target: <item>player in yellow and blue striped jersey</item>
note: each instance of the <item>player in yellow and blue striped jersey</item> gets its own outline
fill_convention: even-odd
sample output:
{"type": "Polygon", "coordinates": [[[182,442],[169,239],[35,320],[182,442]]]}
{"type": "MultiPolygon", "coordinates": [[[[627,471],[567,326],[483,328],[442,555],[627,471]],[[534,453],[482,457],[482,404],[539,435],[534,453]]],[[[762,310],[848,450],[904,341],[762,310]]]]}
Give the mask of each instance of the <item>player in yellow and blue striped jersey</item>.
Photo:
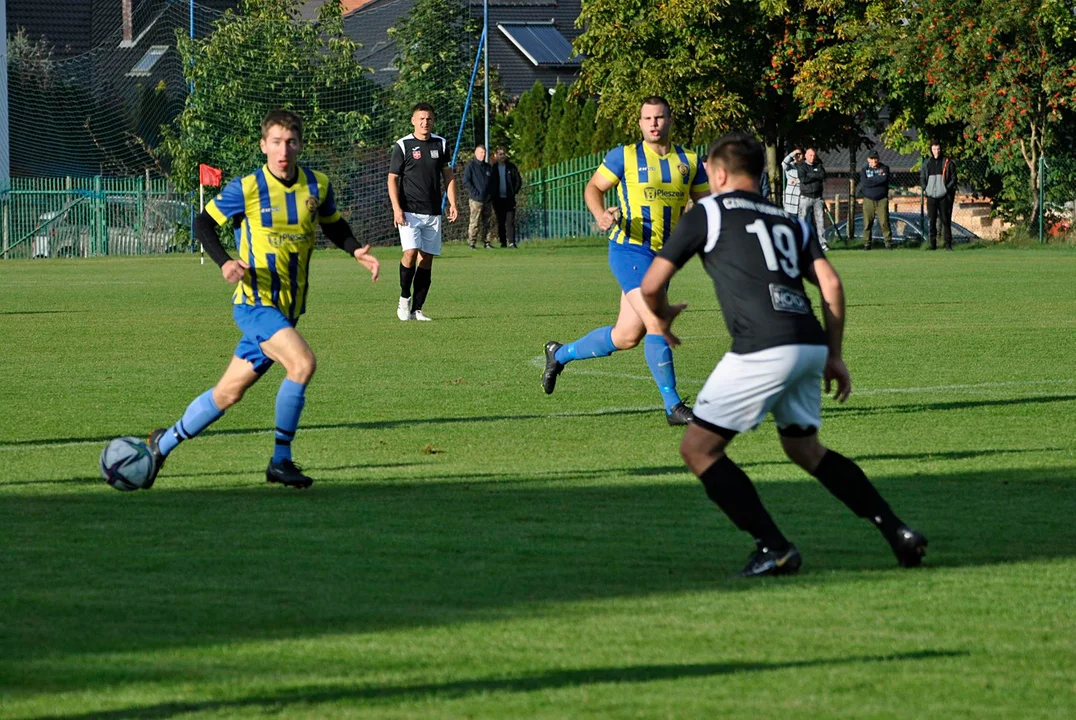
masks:
{"type": "Polygon", "coordinates": [[[706,174],[695,151],[669,143],[673,121],[670,106],[664,98],[652,96],[642,101],[639,123],[644,141],[631,145],[620,146],[610,151],[587,185],[585,192],[586,202],[600,230],[608,234],[610,268],[621,289],[620,311],[615,324],[596,329],[574,342],[563,345],[552,340],[545,345],[546,362],[542,380],[545,393],[552,394],[559,374],[570,361],[608,356],[616,351],[633,348],[645,339],[644,350],[648,365],[662,397],[669,425],[683,425],[691,422],[692,414],[678,394],[671,349],[662,334],[656,318],[641,298],[640,283],[654,257],[668,239],[690,200],[699,199],[710,194],[706,174]],[[615,187],[619,205],[605,208],[604,195],[615,187]]]}
{"type": "Polygon", "coordinates": [[[228,367],[216,385],[195,399],[172,427],[156,429],[148,440],[155,459],[154,479],[165,459],[179,443],[196,435],[222,416],[277,361],[287,371],[276,398],[274,451],[266,472],[267,481],[301,489],[313,483],[292,460],[291,447],[305,402],[305,390],[316,369],[315,355],[295,327],[306,308],[309,286],[309,270],[318,225],[329,240],[353,257],[378,280],[379,264],[367,245],[356,240],[336,206],[332,185],[324,174],[297,164],[303,146],[301,118],[285,110],[272,110],[263,118],[260,148],[267,158],[264,167],[229,182],[194,221],[195,235],[221,269],[224,280],[237,285],[233,295],[233,317],[242,334],[228,367]],[[218,241],[215,227],[230,221],[235,231],[238,258],[233,259],[218,241]]]}

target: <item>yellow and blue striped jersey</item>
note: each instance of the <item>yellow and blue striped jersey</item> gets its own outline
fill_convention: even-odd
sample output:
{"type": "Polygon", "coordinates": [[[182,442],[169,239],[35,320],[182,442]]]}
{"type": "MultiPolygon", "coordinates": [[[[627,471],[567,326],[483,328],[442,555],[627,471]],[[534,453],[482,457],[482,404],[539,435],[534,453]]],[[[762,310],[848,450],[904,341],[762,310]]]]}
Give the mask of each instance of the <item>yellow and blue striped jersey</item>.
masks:
{"type": "Polygon", "coordinates": [[[206,207],[206,211],[220,224],[233,220],[239,257],[250,266],[234,292],[233,301],[235,305],[274,306],[294,322],[305,311],[308,288],[309,265],[316,240],[316,223],[332,223],[342,218],[336,207],[333,189],[325,174],[299,166],[296,181],[289,186],[278,179],[265,167],[231,181],[206,207]]]}
{"type": "Polygon", "coordinates": [[[633,145],[617,147],[610,151],[597,172],[616,185],[621,212],[617,225],[611,228],[608,236],[610,241],[620,244],[641,245],[657,253],[669,238],[675,224],[683,214],[692,192],[709,192],[708,179],[696,152],[674,144],[667,155],[660,155],[641,142],[633,145]]]}

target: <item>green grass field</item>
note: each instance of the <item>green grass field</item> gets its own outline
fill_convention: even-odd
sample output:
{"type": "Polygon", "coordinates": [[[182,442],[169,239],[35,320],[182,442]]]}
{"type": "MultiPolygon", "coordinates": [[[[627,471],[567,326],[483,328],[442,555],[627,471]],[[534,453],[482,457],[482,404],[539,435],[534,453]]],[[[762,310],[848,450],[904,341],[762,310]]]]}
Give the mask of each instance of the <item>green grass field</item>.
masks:
{"type": "MultiPolygon", "coordinates": [[[[850,302],[846,355],[856,391],[844,407],[827,400],[823,440],[860,462],[898,512],[931,538],[925,568],[902,571],[877,533],[781,456],[772,423],[736,440],[730,453],[756,481],[768,508],[805,556],[801,575],[752,582],[731,580],[753,545],[712,506],[677,454],[681,430],[667,427],[641,349],[568,367],[550,398],[539,387],[541,345],[548,339],[570,340],[616,316],[617,294],[601,245],[583,241],[486,252],[451,246],[435,268],[428,323],[400,323],[395,317],[398,249],[380,248],[385,278],[375,286],[343,253],[324,251],[315,260],[308,314],[299,326],[320,358],[294,451],[317,483],[304,493],[264,483],[279,368],[204,435],[178,448],[150,492],[118,493],[100,481],[96,460],[107,439],[173,423],[191,399],[215,383],[238,339],[220,272],[189,257],[0,263],[0,339],[4,377],[0,421],[0,716],[7,718],[600,718],[1076,718],[1076,253],[1069,249],[835,252],[850,302]]],[[[691,303],[677,325],[685,343],[675,356],[682,391],[690,402],[729,341],[707,277],[695,262],[675,280],[673,297],[691,303]]]]}

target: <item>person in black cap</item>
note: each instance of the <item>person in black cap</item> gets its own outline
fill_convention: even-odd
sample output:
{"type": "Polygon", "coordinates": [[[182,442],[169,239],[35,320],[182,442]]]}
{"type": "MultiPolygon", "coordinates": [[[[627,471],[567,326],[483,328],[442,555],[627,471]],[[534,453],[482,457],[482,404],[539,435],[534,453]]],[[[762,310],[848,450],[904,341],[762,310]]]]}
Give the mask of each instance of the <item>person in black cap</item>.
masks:
{"type": "Polygon", "coordinates": [[[870,250],[872,246],[873,219],[877,216],[887,250],[892,248],[892,235],[888,220],[888,202],[890,175],[890,170],[888,166],[880,162],[878,151],[872,151],[868,156],[867,165],[859,172],[859,184],[863,199],[864,226],[863,233],[864,250],[870,250]]]}

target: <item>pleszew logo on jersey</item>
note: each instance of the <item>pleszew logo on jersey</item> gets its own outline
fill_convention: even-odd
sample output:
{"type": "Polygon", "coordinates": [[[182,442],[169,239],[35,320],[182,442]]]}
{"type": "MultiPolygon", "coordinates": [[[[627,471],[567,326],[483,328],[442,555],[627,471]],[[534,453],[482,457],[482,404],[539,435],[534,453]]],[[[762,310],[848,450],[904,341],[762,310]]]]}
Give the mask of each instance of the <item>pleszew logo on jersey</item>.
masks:
{"type": "Polygon", "coordinates": [[[412,157],[416,160],[420,160],[422,156],[421,152],[421,148],[417,147],[413,147],[411,153],[412,151],[412,157]]]}
{"type": "Polygon", "coordinates": [[[775,311],[799,314],[810,314],[810,308],[809,301],[803,293],[795,289],[780,285],[771,283],[769,287],[772,305],[775,311]]]}

